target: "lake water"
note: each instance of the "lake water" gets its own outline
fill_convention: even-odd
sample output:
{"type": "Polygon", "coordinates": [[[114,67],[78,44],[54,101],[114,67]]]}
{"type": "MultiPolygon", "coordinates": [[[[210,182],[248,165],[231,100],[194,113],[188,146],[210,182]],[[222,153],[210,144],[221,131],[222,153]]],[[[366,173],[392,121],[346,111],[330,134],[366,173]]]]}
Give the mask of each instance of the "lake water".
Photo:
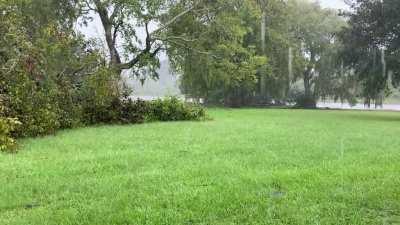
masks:
{"type": "MultiPolygon", "coordinates": [[[[383,108],[379,107],[376,109],[374,105],[371,105],[371,108],[366,107],[365,108],[363,104],[357,104],[354,106],[350,106],[350,105],[346,103],[343,104],[339,103],[325,102],[321,102],[317,104],[318,109],[319,108],[342,109],[363,110],[385,110],[396,111],[400,111],[400,104],[383,104],[383,108]]],[[[160,98],[164,98],[160,96],[159,97],[153,96],[131,96],[132,99],[136,99],[139,98],[147,101],[154,100],[160,98]]],[[[181,99],[184,100],[184,96],[177,96],[181,99]]]]}
{"type": "Polygon", "coordinates": [[[375,108],[375,106],[371,104],[371,108],[366,107],[365,108],[363,104],[358,104],[354,106],[350,106],[349,104],[345,103],[344,104],[338,103],[325,102],[321,102],[317,104],[318,108],[323,108],[340,109],[344,109],[363,110],[385,110],[396,111],[400,111],[400,104],[383,104],[383,106],[381,107],[375,108]]]}

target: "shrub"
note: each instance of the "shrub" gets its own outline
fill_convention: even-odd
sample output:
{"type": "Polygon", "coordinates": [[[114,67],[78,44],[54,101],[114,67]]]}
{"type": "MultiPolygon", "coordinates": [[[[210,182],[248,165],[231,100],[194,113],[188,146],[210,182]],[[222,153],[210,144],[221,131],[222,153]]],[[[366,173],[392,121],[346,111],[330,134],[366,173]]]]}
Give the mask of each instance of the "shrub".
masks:
{"type": "Polygon", "coordinates": [[[182,101],[175,97],[170,97],[165,99],[159,99],[151,102],[149,108],[149,119],[157,121],[175,121],[196,120],[200,120],[205,119],[206,115],[204,108],[196,104],[191,104],[182,102],[182,101]]]}
{"type": "Polygon", "coordinates": [[[80,94],[82,99],[81,103],[82,105],[83,120],[84,124],[111,123],[116,123],[119,119],[119,114],[118,110],[120,107],[120,96],[118,92],[117,82],[116,75],[112,73],[113,72],[106,68],[101,68],[94,74],[89,76],[84,79],[80,94]]]}
{"type": "Polygon", "coordinates": [[[125,123],[132,124],[137,123],[141,123],[145,122],[148,117],[150,110],[149,103],[139,99],[135,101],[133,101],[130,99],[124,99],[122,102],[120,110],[120,122],[125,123]]]}
{"type": "Polygon", "coordinates": [[[7,118],[17,118],[24,126],[17,127],[13,134],[17,137],[38,136],[42,135],[53,134],[60,126],[58,119],[58,114],[59,110],[55,96],[55,90],[56,90],[51,81],[45,80],[36,81],[31,79],[29,74],[20,71],[14,75],[16,76],[11,76],[5,79],[6,83],[5,88],[8,97],[3,101],[8,110],[3,116],[7,118]]]}
{"type": "Polygon", "coordinates": [[[98,70],[95,74],[89,76],[84,80],[81,93],[82,101],[83,122],[90,125],[99,123],[108,124],[118,123],[129,124],[142,123],[146,121],[168,121],[191,120],[200,120],[206,117],[205,110],[200,106],[193,104],[187,104],[175,97],[171,97],[161,100],[161,99],[149,102],[138,100],[133,101],[129,97],[130,91],[125,88],[122,88],[116,83],[118,75],[113,74],[113,72],[106,68],[98,70]]]}
{"type": "Polygon", "coordinates": [[[58,85],[59,87],[57,91],[56,100],[58,107],[58,112],[57,112],[60,129],[64,129],[77,127],[82,124],[82,109],[81,105],[79,101],[79,95],[78,97],[79,92],[67,82],[65,82],[58,85]]]}
{"type": "Polygon", "coordinates": [[[12,137],[12,133],[15,129],[17,127],[21,124],[18,120],[9,118],[0,118],[0,152],[4,152],[9,151],[7,152],[12,152],[16,150],[16,142],[14,138],[12,137]]]}

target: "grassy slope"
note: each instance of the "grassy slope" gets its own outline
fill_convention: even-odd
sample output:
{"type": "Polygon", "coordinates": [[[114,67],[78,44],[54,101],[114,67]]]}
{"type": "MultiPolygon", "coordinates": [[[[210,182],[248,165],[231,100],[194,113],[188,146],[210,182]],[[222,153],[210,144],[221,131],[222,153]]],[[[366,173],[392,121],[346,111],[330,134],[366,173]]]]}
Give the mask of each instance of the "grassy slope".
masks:
{"type": "Polygon", "coordinates": [[[56,136],[23,141],[23,147],[18,155],[0,155],[0,225],[51,224],[57,225],[68,224],[279,224],[400,224],[400,113],[386,112],[318,111],[258,110],[247,109],[243,110],[210,110],[214,120],[206,122],[158,123],[135,126],[111,126],[81,129],[62,132],[56,136]]]}

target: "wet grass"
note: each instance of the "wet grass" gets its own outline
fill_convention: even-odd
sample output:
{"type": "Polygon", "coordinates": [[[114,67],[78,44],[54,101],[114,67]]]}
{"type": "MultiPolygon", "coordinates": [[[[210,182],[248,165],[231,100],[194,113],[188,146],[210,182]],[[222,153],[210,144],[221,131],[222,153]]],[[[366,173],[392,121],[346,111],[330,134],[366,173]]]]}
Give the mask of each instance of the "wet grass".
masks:
{"type": "Polygon", "coordinates": [[[350,224],[400,224],[400,113],[390,112],[271,110],[254,109],[232,110],[212,109],[210,113],[215,120],[204,122],[157,123],[134,126],[112,126],[85,128],[60,132],[57,136],[23,140],[20,153],[15,155],[0,155],[0,225],[52,224],[56,225],[71,224],[108,224],[213,224],[350,224]]]}

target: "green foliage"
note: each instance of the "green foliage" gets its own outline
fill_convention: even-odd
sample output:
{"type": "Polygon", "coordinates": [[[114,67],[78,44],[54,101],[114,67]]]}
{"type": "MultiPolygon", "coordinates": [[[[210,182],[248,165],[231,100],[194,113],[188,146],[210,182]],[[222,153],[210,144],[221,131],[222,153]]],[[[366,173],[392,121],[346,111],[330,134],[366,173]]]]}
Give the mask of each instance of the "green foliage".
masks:
{"type": "MultiPolygon", "coordinates": [[[[0,41],[1,52],[0,95],[8,96],[1,101],[8,108],[1,114],[6,117],[17,118],[25,125],[17,127],[13,134],[17,137],[37,136],[51,134],[61,128],[69,128],[85,124],[110,123],[142,123],[149,117],[148,104],[140,101],[132,101],[120,95],[125,92],[120,86],[119,74],[112,69],[105,66],[102,58],[94,48],[71,30],[60,27],[51,21],[40,20],[43,24],[36,30],[31,30],[24,24],[18,7],[6,8],[1,16],[2,20],[0,28],[5,34],[0,41]],[[33,36],[28,31],[36,32],[33,36]]],[[[185,120],[190,116],[184,115],[185,120]]],[[[179,116],[174,119],[183,117],[179,116]]]]}
{"type": "Polygon", "coordinates": [[[300,50],[301,44],[293,33],[295,29],[292,19],[292,5],[296,1],[267,0],[269,1],[256,1],[259,3],[248,11],[244,19],[251,32],[246,36],[246,44],[249,46],[255,46],[256,50],[259,55],[264,55],[268,57],[268,63],[263,70],[259,71],[258,76],[260,77],[256,94],[261,100],[272,100],[283,103],[288,101],[288,93],[291,83],[297,80],[302,72],[304,67],[303,63],[304,59],[300,50]],[[262,15],[256,16],[260,10],[265,12],[266,20],[265,24],[262,24],[262,15]],[[291,62],[292,71],[289,73],[289,48],[291,48],[292,57],[291,62]],[[262,38],[261,26],[265,26],[265,36],[262,38]],[[264,85],[265,93],[261,90],[264,85]],[[263,50],[263,43],[265,47],[263,50]],[[264,76],[264,79],[260,79],[264,76]]]}
{"type": "Polygon", "coordinates": [[[18,128],[15,132],[16,136],[34,136],[50,134],[54,133],[60,126],[57,113],[59,109],[55,103],[55,96],[54,89],[50,83],[44,83],[38,87],[36,81],[30,79],[27,74],[21,72],[12,77],[14,79],[7,79],[8,83],[7,87],[8,99],[6,100],[6,104],[10,111],[5,115],[9,117],[17,118],[25,125],[18,128]]]}
{"type": "Polygon", "coordinates": [[[122,123],[127,124],[142,123],[148,121],[151,116],[150,109],[150,104],[147,102],[139,99],[134,101],[130,99],[123,99],[120,104],[119,115],[119,121],[122,123]]]}
{"type": "Polygon", "coordinates": [[[81,94],[82,102],[83,122],[87,124],[92,124],[103,123],[107,124],[112,123],[127,123],[131,124],[140,123],[147,121],[167,121],[190,120],[202,120],[205,116],[205,111],[202,107],[192,104],[187,104],[175,97],[173,97],[147,102],[140,100],[133,101],[129,98],[130,90],[119,90],[125,88],[116,83],[119,80],[114,78],[120,76],[114,73],[107,68],[103,68],[93,75],[87,76],[83,83],[81,94]],[[122,97],[120,93],[125,93],[122,97]]]}
{"type": "Polygon", "coordinates": [[[61,129],[72,128],[80,126],[82,123],[82,105],[81,98],[77,89],[72,87],[72,85],[68,82],[60,82],[57,89],[57,93],[55,97],[57,100],[58,109],[57,112],[59,124],[61,129]]]}
{"type": "Polygon", "coordinates": [[[87,57],[79,51],[79,41],[72,40],[73,38],[67,36],[63,37],[59,37],[62,33],[56,31],[54,26],[50,25],[42,30],[38,38],[31,38],[24,29],[15,29],[12,25],[5,30],[5,39],[0,41],[0,45],[7,49],[2,58],[2,69],[0,75],[0,79],[2,82],[1,93],[8,96],[5,103],[9,109],[5,116],[19,119],[25,125],[18,128],[15,132],[15,136],[34,136],[50,134],[54,133],[57,129],[71,127],[77,124],[79,119],[78,110],[75,106],[75,92],[74,87],[79,81],[74,79],[78,71],[86,71],[75,68],[86,63],[84,58],[87,57]],[[80,60],[81,65],[77,64],[80,60]],[[15,46],[19,46],[17,50],[15,46]]]}
{"type": "Polygon", "coordinates": [[[83,120],[86,124],[107,123],[111,123],[117,121],[119,116],[116,109],[115,111],[113,106],[115,102],[119,97],[118,86],[116,78],[114,78],[118,75],[113,74],[112,71],[106,68],[100,68],[95,74],[87,76],[84,80],[82,86],[81,90],[82,106],[83,116],[83,120]]]}
{"type": "Polygon", "coordinates": [[[82,122],[88,125],[102,123],[107,124],[114,123],[128,123],[130,124],[141,123],[145,121],[148,115],[148,103],[140,100],[133,101],[129,98],[130,90],[120,90],[125,88],[121,88],[116,78],[118,74],[113,73],[113,71],[106,68],[100,68],[95,74],[87,76],[84,81],[81,90],[81,94],[82,122]],[[124,96],[120,95],[124,92],[124,96]]]}
{"type": "Polygon", "coordinates": [[[245,38],[251,31],[244,22],[242,16],[243,11],[250,7],[248,1],[217,1],[208,3],[206,6],[220,9],[210,13],[205,22],[201,17],[203,15],[188,15],[170,28],[169,33],[176,35],[187,35],[189,40],[195,40],[187,46],[183,47],[172,42],[168,53],[173,64],[178,71],[183,73],[181,84],[181,88],[184,94],[197,99],[203,98],[206,103],[221,103],[230,106],[242,105],[248,97],[251,97],[257,86],[257,73],[267,62],[267,58],[263,56],[258,56],[254,48],[245,44],[245,38]]]}
{"type": "Polygon", "coordinates": [[[276,0],[266,1],[247,1],[215,1],[204,5],[220,9],[208,13],[206,18],[201,15],[187,15],[169,28],[169,34],[188,37],[188,44],[184,46],[172,42],[168,52],[176,69],[183,74],[181,78],[181,88],[183,93],[195,99],[202,99],[207,103],[220,103],[230,106],[238,106],[260,102],[262,104],[270,102],[283,103],[287,102],[291,84],[302,79],[304,83],[304,93],[311,100],[315,102],[321,97],[337,97],[343,99],[351,99],[352,90],[344,90],[353,86],[345,84],[351,79],[344,78],[344,73],[340,73],[340,66],[338,50],[341,46],[336,34],[345,26],[345,20],[339,16],[336,11],[322,8],[319,4],[301,0],[296,0],[284,2],[276,0]],[[326,92],[324,87],[335,87],[326,92]],[[262,19],[266,16],[266,22],[262,19]]]}
{"type": "Polygon", "coordinates": [[[361,89],[359,93],[360,97],[364,98],[365,104],[370,105],[373,100],[377,103],[382,103],[384,97],[387,97],[393,87],[397,87],[400,83],[400,50],[400,32],[398,28],[399,18],[400,2],[395,0],[374,1],[364,0],[353,0],[352,11],[346,14],[348,17],[348,27],[342,31],[340,37],[344,45],[341,55],[347,69],[354,71],[361,89]]]}
{"type": "MultiPolygon", "coordinates": [[[[56,16],[37,14],[31,1],[12,1],[0,6],[2,10],[0,28],[3,34],[0,44],[0,60],[1,64],[0,73],[0,79],[1,83],[0,94],[7,96],[3,101],[8,110],[3,113],[5,117],[18,118],[24,125],[14,130],[14,135],[18,137],[33,136],[52,134],[59,128],[67,128],[78,126],[81,122],[81,111],[79,91],[83,77],[87,74],[95,71],[100,59],[96,51],[68,26],[63,24],[63,18],[56,16]],[[38,24],[31,24],[35,20],[38,24]]],[[[42,1],[40,5],[52,6],[53,1],[42,1]]]]}
{"type": "Polygon", "coordinates": [[[303,69],[299,77],[301,77],[304,85],[304,96],[301,101],[308,108],[312,106],[316,107],[316,103],[320,98],[329,96],[334,97],[343,94],[343,91],[339,93],[339,88],[334,89],[329,87],[337,86],[345,87],[341,81],[347,78],[343,76],[350,74],[341,72],[341,64],[338,52],[341,46],[340,42],[337,37],[339,32],[345,27],[345,20],[338,15],[338,12],[330,9],[324,9],[317,3],[312,3],[300,0],[291,2],[291,29],[294,37],[300,40],[301,44],[298,48],[302,55],[303,59],[303,69]]]}
{"type": "Polygon", "coordinates": [[[4,118],[0,117],[0,152],[14,152],[16,149],[16,144],[17,146],[16,140],[12,137],[12,133],[17,127],[21,126],[21,124],[17,119],[9,118],[4,118]]]}
{"type": "Polygon", "coordinates": [[[168,97],[170,98],[160,99],[150,102],[149,107],[149,120],[154,121],[175,121],[196,120],[204,120],[206,117],[205,109],[199,105],[193,104],[184,103],[176,97],[168,97]]]}
{"type": "Polygon", "coordinates": [[[129,124],[142,123],[146,121],[170,121],[193,120],[203,120],[206,116],[205,109],[195,104],[187,104],[175,97],[171,97],[147,102],[139,99],[134,101],[127,96],[119,96],[117,92],[113,92],[113,80],[110,80],[109,70],[105,70],[97,75],[99,76],[92,76],[85,82],[83,88],[84,92],[83,96],[84,100],[82,105],[83,111],[83,121],[87,124],[96,124],[101,123],[108,124],[112,123],[123,124],[129,124]]]}

